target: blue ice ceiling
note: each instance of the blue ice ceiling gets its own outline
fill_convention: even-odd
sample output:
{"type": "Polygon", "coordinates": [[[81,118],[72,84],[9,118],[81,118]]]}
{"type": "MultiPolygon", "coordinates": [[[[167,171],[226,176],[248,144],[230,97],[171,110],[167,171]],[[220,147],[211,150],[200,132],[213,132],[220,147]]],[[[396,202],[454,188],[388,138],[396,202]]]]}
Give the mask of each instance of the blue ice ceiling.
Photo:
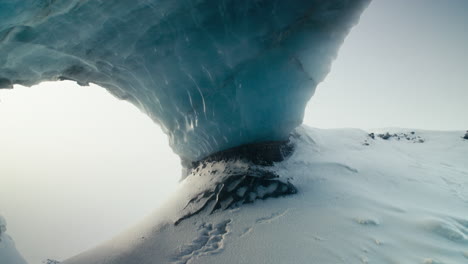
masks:
{"type": "Polygon", "coordinates": [[[304,108],[317,86],[326,76],[341,44],[370,0],[121,0],[117,1],[79,0],[1,0],[0,5],[0,88],[8,88],[15,84],[30,86],[43,81],[70,79],[82,84],[97,83],[119,98],[132,102],[162,127],[169,137],[171,147],[184,160],[195,161],[215,152],[241,145],[257,142],[284,140],[295,127],[302,123],[304,108]]]}

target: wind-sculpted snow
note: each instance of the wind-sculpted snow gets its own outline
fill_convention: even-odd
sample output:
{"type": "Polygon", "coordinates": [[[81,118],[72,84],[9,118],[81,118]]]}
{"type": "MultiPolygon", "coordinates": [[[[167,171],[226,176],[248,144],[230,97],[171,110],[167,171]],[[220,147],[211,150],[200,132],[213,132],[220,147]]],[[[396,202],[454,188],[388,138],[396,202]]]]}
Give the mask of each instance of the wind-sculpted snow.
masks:
{"type": "Polygon", "coordinates": [[[271,166],[261,168],[277,174],[276,182],[266,185],[261,184],[247,191],[243,181],[227,184],[225,193],[215,191],[228,173],[218,173],[229,169],[243,172],[250,167],[243,162],[209,162],[196,169],[181,182],[178,190],[165,206],[134,228],[96,248],[66,260],[63,264],[130,264],[188,263],[192,264],[267,263],[272,264],[295,263],[441,263],[448,264],[468,263],[468,162],[468,141],[461,138],[463,131],[443,132],[406,129],[390,129],[374,131],[374,135],[384,134],[397,135],[386,139],[377,136],[371,137],[367,131],[352,129],[325,130],[301,127],[291,135],[290,142],[296,146],[295,151],[286,159],[271,166]],[[249,193],[259,195],[271,193],[280,181],[296,185],[299,193],[281,198],[260,200],[238,207],[229,205],[234,200],[234,205],[249,193]],[[180,218],[201,208],[208,203],[204,210],[180,222],[180,218]],[[203,197],[205,193],[220,194],[216,200],[203,197]],[[228,210],[214,210],[218,204],[227,206],[228,210]]]}
{"type": "Polygon", "coordinates": [[[360,14],[370,0],[290,0],[286,1],[274,0],[194,0],[190,1],[158,0],[111,1],[67,0],[58,1],[40,0],[9,0],[0,2],[0,88],[7,88],[17,84],[29,86],[48,80],[72,79],[81,84],[95,83],[105,88],[118,97],[132,102],[159,124],[168,135],[174,151],[186,161],[196,161],[213,153],[248,143],[285,140],[293,129],[301,123],[305,105],[313,94],[316,86],[327,74],[341,44],[352,26],[357,23],[360,14]]]}

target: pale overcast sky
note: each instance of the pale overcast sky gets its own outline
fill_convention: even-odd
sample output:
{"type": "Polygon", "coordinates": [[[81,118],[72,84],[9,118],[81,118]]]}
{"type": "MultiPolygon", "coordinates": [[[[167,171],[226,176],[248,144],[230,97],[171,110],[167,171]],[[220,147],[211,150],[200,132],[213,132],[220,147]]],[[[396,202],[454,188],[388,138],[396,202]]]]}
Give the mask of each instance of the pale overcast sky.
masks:
{"type": "MultiPolygon", "coordinates": [[[[0,213],[7,218],[9,230],[22,254],[33,264],[47,258],[65,258],[95,245],[131,225],[156,208],[174,189],[180,176],[179,160],[171,151],[160,128],[133,106],[114,98],[98,86],[80,87],[69,82],[43,84],[30,89],[21,88],[11,91],[0,91],[0,213]]],[[[364,13],[360,23],[347,38],[325,82],[320,85],[306,110],[304,124],[323,128],[348,127],[362,128],[393,127],[445,130],[468,130],[468,51],[468,1],[462,0],[443,1],[439,0],[375,0],[364,13]]]]}
{"type": "Polygon", "coordinates": [[[8,232],[14,239],[19,250],[31,264],[39,264],[46,258],[62,259],[74,255],[103,241],[134,224],[153,211],[173,192],[181,175],[180,161],[169,147],[166,137],[157,125],[130,103],[116,99],[105,90],[97,86],[81,87],[71,82],[42,83],[32,88],[19,87],[11,91],[0,91],[0,214],[4,215],[8,223],[8,232]]]}
{"type": "Polygon", "coordinates": [[[312,126],[328,128],[341,127],[375,128],[380,127],[402,127],[441,130],[468,130],[468,0],[452,0],[448,1],[436,0],[374,0],[363,14],[358,26],[353,29],[340,50],[339,55],[325,81],[318,86],[316,93],[307,107],[304,122],[312,126]]]}

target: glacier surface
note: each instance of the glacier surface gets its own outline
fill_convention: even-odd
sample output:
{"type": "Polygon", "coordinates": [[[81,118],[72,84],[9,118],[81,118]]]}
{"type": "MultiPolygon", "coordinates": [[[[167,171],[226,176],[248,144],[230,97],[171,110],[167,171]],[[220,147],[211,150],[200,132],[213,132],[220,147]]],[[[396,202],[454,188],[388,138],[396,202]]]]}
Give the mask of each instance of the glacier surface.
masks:
{"type": "Polygon", "coordinates": [[[286,140],[290,132],[302,122],[304,108],[317,86],[326,76],[341,44],[352,26],[356,24],[362,11],[370,0],[222,0],[149,0],[115,1],[65,0],[61,1],[37,0],[8,0],[0,2],[0,88],[11,88],[15,84],[30,86],[43,81],[70,79],[84,85],[91,82],[100,85],[119,98],[130,101],[160,124],[169,137],[171,147],[182,159],[190,162],[199,160],[213,153],[241,145],[257,142],[286,140]]]}
{"type": "MultiPolygon", "coordinates": [[[[164,263],[183,264],[278,263],[407,263],[436,264],[468,263],[468,154],[468,141],[462,138],[463,131],[447,132],[400,129],[376,131],[374,137],[365,131],[356,129],[321,130],[302,126],[298,128],[290,140],[297,146],[289,158],[269,168],[282,178],[288,178],[299,190],[298,194],[287,196],[281,199],[268,199],[239,207],[212,213],[207,210],[175,224],[183,215],[192,210],[190,200],[201,192],[215,188],[218,179],[226,174],[217,174],[213,177],[212,171],[219,171],[227,167],[243,167],[242,163],[235,164],[215,161],[189,176],[181,182],[179,189],[165,205],[135,227],[96,248],[65,260],[63,264],[151,264],[164,263]],[[385,135],[387,131],[392,136],[386,139],[376,135],[385,135]]],[[[250,195],[250,190],[239,194],[246,196],[250,195]]]]}

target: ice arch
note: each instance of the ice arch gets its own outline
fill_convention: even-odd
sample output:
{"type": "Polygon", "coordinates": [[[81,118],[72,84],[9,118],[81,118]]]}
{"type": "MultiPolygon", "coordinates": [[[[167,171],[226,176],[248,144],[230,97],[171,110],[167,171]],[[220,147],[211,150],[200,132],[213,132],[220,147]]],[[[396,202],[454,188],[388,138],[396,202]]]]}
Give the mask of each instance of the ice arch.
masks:
{"type": "Polygon", "coordinates": [[[171,147],[183,160],[196,161],[216,152],[242,145],[258,142],[285,140],[292,129],[302,122],[304,107],[314,92],[316,85],[325,78],[341,44],[352,26],[357,23],[360,14],[370,0],[136,0],[132,1],[48,0],[9,0],[0,2],[0,88],[8,88],[15,84],[30,86],[42,81],[68,79],[84,84],[92,82],[104,87],[117,97],[132,102],[162,126],[164,131],[169,135],[171,147]]]}

